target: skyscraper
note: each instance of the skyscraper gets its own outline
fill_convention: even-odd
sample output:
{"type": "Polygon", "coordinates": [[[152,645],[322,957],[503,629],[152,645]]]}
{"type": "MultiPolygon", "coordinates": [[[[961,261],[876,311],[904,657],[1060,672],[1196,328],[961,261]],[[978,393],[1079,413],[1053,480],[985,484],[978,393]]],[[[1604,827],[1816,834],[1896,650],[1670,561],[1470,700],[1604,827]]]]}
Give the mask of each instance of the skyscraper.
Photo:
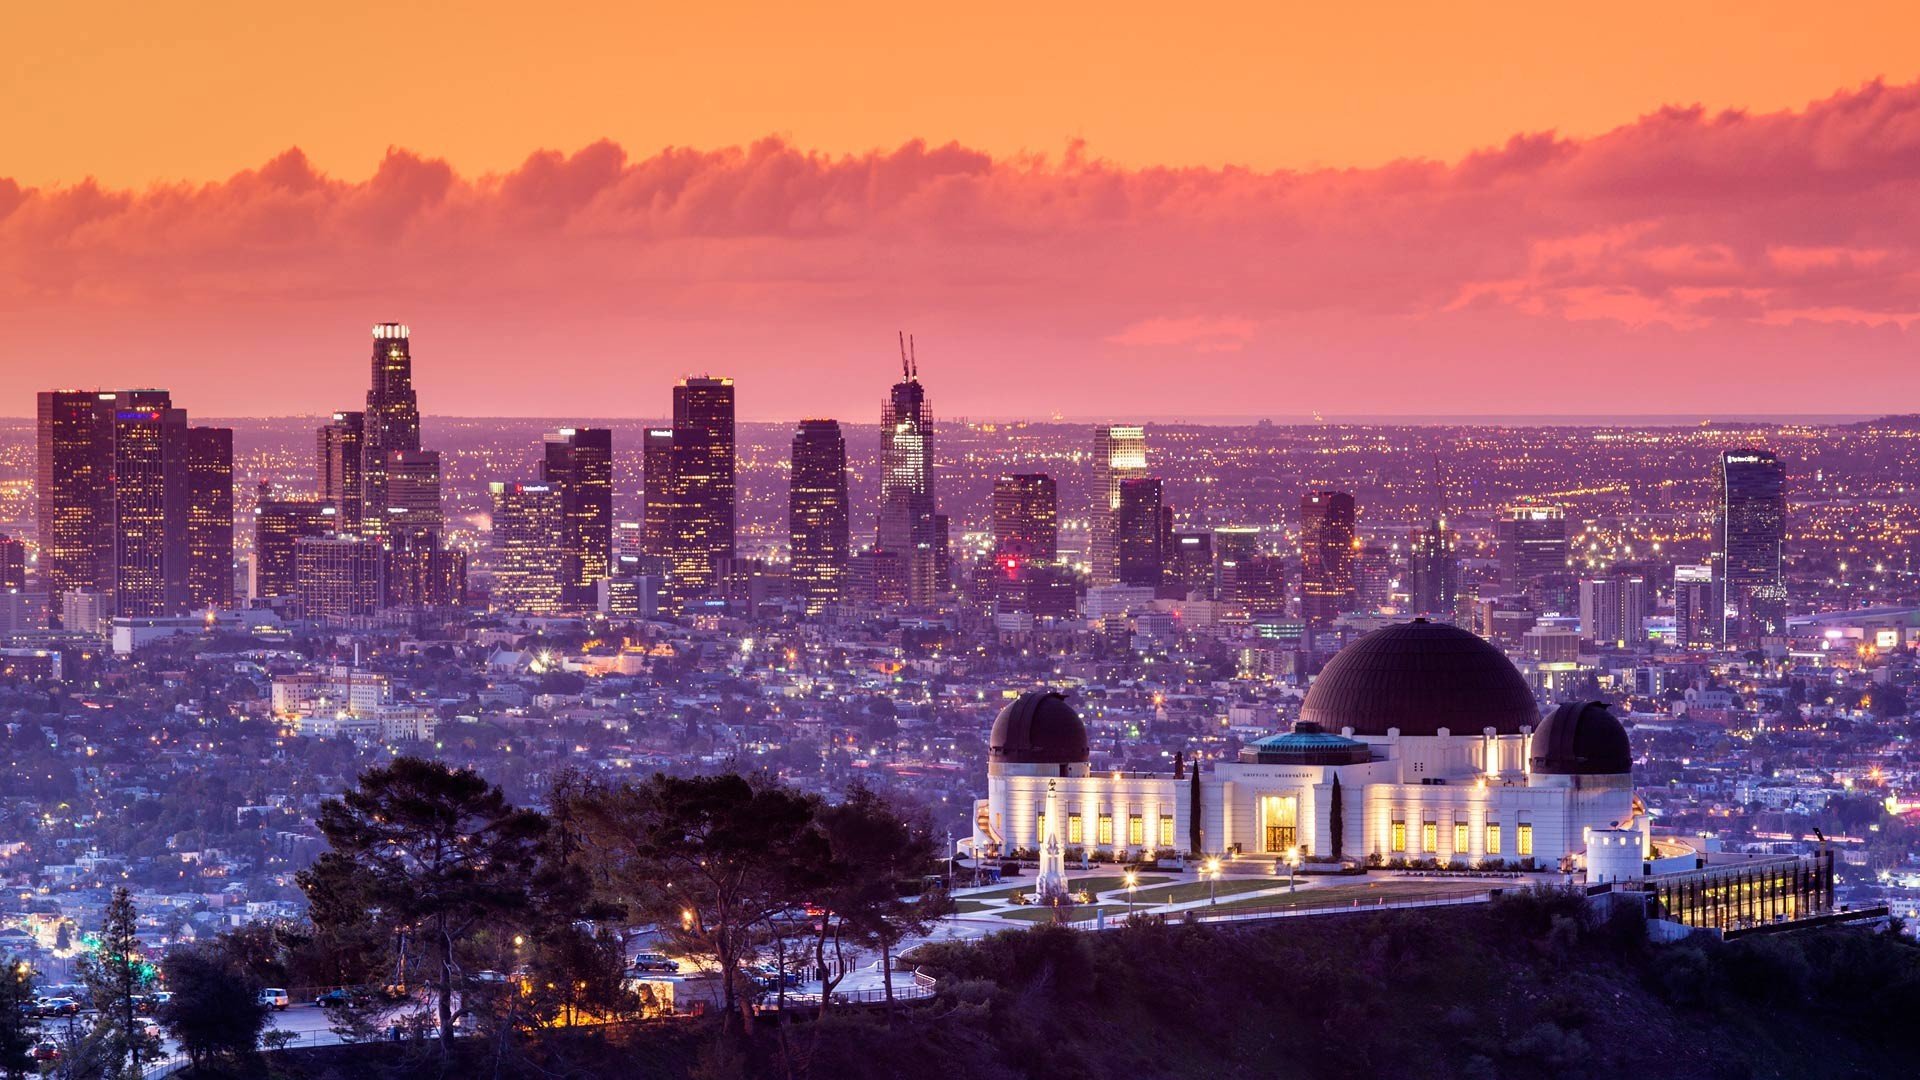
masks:
{"type": "Polygon", "coordinates": [[[253,599],[272,600],[294,597],[297,592],[296,544],[300,538],[331,535],[336,532],[338,513],[335,507],[319,499],[284,500],[262,498],[255,506],[253,555],[251,570],[253,599]]]}
{"type": "Polygon", "coordinates": [[[188,430],[188,488],[187,539],[188,556],[187,579],[188,605],[193,610],[233,608],[234,602],[234,548],[233,431],[227,428],[193,427],[188,430]]]}
{"type": "Polygon", "coordinates": [[[420,418],[412,377],[409,327],[389,321],[373,327],[372,378],[363,419],[362,467],[360,479],[363,497],[361,528],[369,535],[384,536],[390,505],[388,486],[392,459],[395,454],[420,450],[420,418]]]}
{"type": "Polygon", "coordinates": [[[349,624],[374,617],[381,605],[383,549],[378,541],[351,535],[303,536],[294,542],[297,608],[302,618],[336,624],[349,624]]]}
{"type": "Polygon", "coordinates": [[[1090,532],[1091,580],[1094,585],[1114,584],[1118,579],[1117,542],[1117,518],[1121,484],[1127,479],[1144,476],[1147,469],[1147,454],[1143,427],[1136,425],[1103,425],[1095,428],[1089,521],[1090,532]]]}
{"type": "Polygon", "coordinates": [[[668,551],[671,592],[676,602],[708,594],[714,589],[719,562],[735,556],[735,391],[731,378],[688,377],[673,389],[672,490],[668,551]]]}
{"type": "Polygon", "coordinates": [[[429,533],[394,537],[385,562],[383,606],[391,608],[435,608],[463,606],[466,601],[467,565],[465,552],[444,548],[435,536],[429,533]]]}
{"type": "Polygon", "coordinates": [[[111,411],[115,395],[93,391],[42,391],[38,396],[36,486],[39,576],[54,611],[61,610],[61,596],[70,591],[105,592],[111,581],[111,411]]]}
{"type": "Polygon", "coordinates": [[[1683,565],[1674,567],[1675,646],[1684,649],[1711,647],[1723,629],[1724,615],[1717,605],[1717,593],[1712,565],[1683,565]]]}
{"type": "Polygon", "coordinates": [[[1506,508],[1497,524],[1497,539],[1502,589],[1511,595],[1522,592],[1542,576],[1567,574],[1569,550],[1567,521],[1563,507],[1542,505],[1515,505],[1506,508]]]}
{"type": "Polygon", "coordinates": [[[1728,644],[1756,644],[1763,637],[1785,633],[1787,594],[1782,563],[1786,520],[1785,473],[1775,454],[1753,448],[1726,451],[1719,457],[1719,497],[1714,520],[1715,579],[1722,591],[1725,629],[1720,639],[1728,644]]]}
{"type": "Polygon", "coordinates": [[[541,480],[560,493],[563,522],[563,605],[571,610],[591,610],[597,606],[598,582],[609,576],[612,563],[613,486],[611,430],[603,428],[563,428],[545,438],[541,480]]]}
{"type": "Polygon", "coordinates": [[[316,431],[316,463],[320,497],[337,508],[340,531],[357,535],[361,530],[364,495],[362,483],[362,462],[364,439],[364,412],[342,411],[333,413],[331,422],[316,431]]]}
{"type": "Polygon", "coordinates": [[[24,543],[16,537],[0,534],[0,590],[24,591],[26,584],[26,556],[24,543]]]}
{"type": "Polygon", "coordinates": [[[669,428],[647,428],[643,434],[643,501],[641,553],[662,558],[668,554],[673,512],[673,430],[669,428]]]}
{"type": "Polygon", "coordinates": [[[490,485],[492,504],[492,548],[495,560],[492,608],[524,614],[555,614],[563,609],[562,559],[564,544],[562,501],[559,491],[546,484],[516,484],[495,482],[490,485]]]}
{"type": "Polygon", "coordinates": [[[934,478],[934,421],[931,403],[917,377],[917,360],[903,351],[901,381],[893,385],[881,414],[882,474],[875,543],[878,550],[899,555],[906,577],[907,603],[919,605],[930,603],[946,587],[948,572],[942,563],[946,537],[937,513],[934,478]]]}
{"type": "Polygon", "coordinates": [[[1213,590],[1216,599],[1232,602],[1244,602],[1247,598],[1242,589],[1243,572],[1260,553],[1259,542],[1260,530],[1249,527],[1228,526],[1215,529],[1212,535],[1212,548],[1215,565],[1213,590]]]}
{"type": "Polygon", "coordinates": [[[1159,589],[1163,581],[1164,566],[1163,507],[1163,483],[1158,477],[1130,477],[1121,481],[1119,502],[1115,514],[1115,549],[1118,584],[1159,589]]]}
{"type": "Polygon", "coordinates": [[[1393,558],[1388,548],[1377,543],[1359,546],[1353,562],[1354,583],[1356,610],[1377,612],[1391,604],[1393,589],[1393,558]]]}
{"type": "Polygon", "coordinates": [[[1356,552],[1354,498],[1345,492],[1323,490],[1306,493],[1301,501],[1302,616],[1311,625],[1328,623],[1336,616],[1354,609],[1356,602],[1354,567],[1356,552]]]}
{"type": "Polygon", "coordinates": [[[1058,509],[1057,486],[1052,477],[1043,473],[1002,475],[995,480],[992,493],[992,515],[995,561],[1005,566],[1053,563],[1058,559],[1058,509]]]}
{"type": "Polygon", "coordinates": [[[809,614],[815,614],[844,597],[850,555],[849,502],[845,444],[838,422],[828,419],[803,419],[792,441],[789,502],[790,578],[794,594],[804,603],[809,614]]]}
{"type": "Polygon", "coordinates": [[[1456,540],[1445,518],[1436,518],[1427,525],[1413,531],[1409,539],[1409,595],[1412,612],[1455,618],[1458,596],[1458,568],[1455,554],[1456,540]]]}
{"type": "Polygon", "coordinates": [[[166,391],[132,391],[115,408],[112,430],[113,612],[119,617],[145,617],[184,614],[188,608],[188,428],[185,410],[172,408],[166,391]]]}
{"type": "Polygon", "coordinates": [[[376,532],[363,520],[363,532],[391,539],[406,534],[441,534],[444,530],[441,491],[441,459],[438,451],[415,449],[391,453],[387,460],[385,511],[382,524],[376,532]]]}
{"type": "Polygon", "coordinates": [[[1214,571],[1211,534],[1206,532],[1176,532],[1168,550],[1169,562],[1165,570],[1168,583],[1176,586],[1180,597],[1209,599],[1213,596],[1214,582],[1214,571]]]}

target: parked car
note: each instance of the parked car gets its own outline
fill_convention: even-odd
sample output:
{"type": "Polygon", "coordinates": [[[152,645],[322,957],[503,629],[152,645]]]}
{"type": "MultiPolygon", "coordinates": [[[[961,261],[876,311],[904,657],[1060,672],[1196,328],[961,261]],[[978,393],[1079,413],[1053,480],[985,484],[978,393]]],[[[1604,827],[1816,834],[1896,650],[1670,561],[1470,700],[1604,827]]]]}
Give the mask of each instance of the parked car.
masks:
{"type": "Polygon", "coordinates": [[[75,1016],[81,1011],[79,1003],[73,999],[62,997],[42,997],[35,1000],[34,1015],[41,1017],[58,1017],[75,1016]]]}
{"type": "Polygon", "coordinates": [[[669,973],[679,973],[680,964],[660,952],[641,952],[634,957],[631,965],[634,970],[669,973]]]}
{"type": "Polygon", "coordinates": [[[790,989],[800,987],[805,981],[798,972],[790,970],[783,971],[769,962],[752,966],[749,970],[749,975],[757,985],[770,989],[783,985],[790,989]]]}
{"type": "Polygon", "coordinates": [[[43,1041],[36,1045],[33,1052],[34,1059],[41,1062],[53,1062],[58,1060],[60,1053],[58,1046],[50,1041],[43,1041]]]}
{"type": "Polygon", "coordinates": [[[261,990],[259,994],[259,1004],[270,1006],[277,1011],[283,1011],[290,1006],[290,997],[286,989],[269,987],[261,990]]]}
{"type": "Polygon", "coordinates": [[[324,1008],[344,1008],[365,1005],[371,1000],[372,994],[364,989],[340,987],[323,992],[314,999],[314,1005],[324,1008]]]}

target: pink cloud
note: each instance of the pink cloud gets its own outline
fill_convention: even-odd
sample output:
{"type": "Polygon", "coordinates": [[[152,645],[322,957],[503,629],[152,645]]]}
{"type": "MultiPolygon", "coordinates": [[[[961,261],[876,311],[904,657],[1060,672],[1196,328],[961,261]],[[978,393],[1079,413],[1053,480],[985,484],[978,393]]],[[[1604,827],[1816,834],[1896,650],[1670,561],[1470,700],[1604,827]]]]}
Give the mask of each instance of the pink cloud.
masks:
{"type": "Polygon", "coordinates": [[[1120,169],[1074,144],[1060,157],[995,158],[961,146],[918,143],[849,157],[812,153],[775,138],[736,148],[635,153],[604,141],[570,153],[539,151],[507,174],[464,176],[447,163],[395,148],[363,183],[321,175],[297,149],[221,181],[116,191],[90,183],[45,190],[0,180],[0,412],[21,413],[42,383],[165,383],[200,412],[320,411],[349,403],[362,387],[365,324],[400,317],[416,326],[425,406],[432,411],[657,415],[670,379],[691,370],[727,370],[743,382],[743,411],[768,418],[815,411],[868,420],[895,326],[916,329],[945,414],[1005,413],[1583,411],[1621,407],[1876,410],[1824,376],[1834,359],[1909,363],[1920,266],[1920,87],[1873,84],[1782,114],[1666,109],[1589,140],[1527,133],[1451,164],[1408,160],[1373,169],[1265,173],[1236,168],[1120,169]],[[1690,373],[1660,401],[1623,401],[1607,392],[1664,379],[1690,373]]]}

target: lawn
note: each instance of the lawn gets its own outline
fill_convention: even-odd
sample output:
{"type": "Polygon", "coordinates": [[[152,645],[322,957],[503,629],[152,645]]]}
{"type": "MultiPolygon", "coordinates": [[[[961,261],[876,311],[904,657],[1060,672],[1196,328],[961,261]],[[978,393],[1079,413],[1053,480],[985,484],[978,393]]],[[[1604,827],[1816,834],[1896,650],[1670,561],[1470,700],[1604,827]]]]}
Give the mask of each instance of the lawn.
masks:
{"type": "Polygon", "coordinates": [[[1167,887],[1142,888],[1137,892],[1140,905],[1160,905],[1205,899],[1212,895],[1223,897],[1286,885],[1285,878],[1222,878],[1217,884],[1207,881],[1193,881],[1167,887]]]}
{"type": "MultiPolygon", "coordinates": [[[[1096,894],[1126,886],[1122,875],[1075,877],[1070,869],[1068,879],[1069,888],[1075,891],[1089,891],[1096,894]]],[[[982,892],[970,892],[956,896],[956,900],[972,900],[1009,899],[1018,893],[1032,892],[1033,888],[1031,882],[982,892]]],[[[1139,879],[1141,886],[1168,881],[1168,877],[1146,875],[1139,879]]]]}
{"type": "Polygon", "coordinates": [[[995,905],[970,899],[957,899],[954,903],[955,914],[969,914],[994,909],[995,905]]]}
{"type": "Polygon", "coordinates": [[[1357,899],[1362,907],[1383,902],[1392,903],[1482,894],[1492,887],[1486,882],[1464,881],[1455,882],[1423,881],[1409,884],[1349,884],[1327,885],[1221,903],[1200,910],[1201,914],[1221,913],[1227,914],[1252,910],[1348,905],[1357,899]]]}
{"type": "MultiPolygon", "coordinates": [[[[1067,920],[1075,922],[1092,919],[1102,912],[1110,919],[1125,915],[1128,909],[1125,905],[1081,905],[1067,909],[1067,920]]],[[[1055,914],[1053,908],[1023,907],[1001,913],[1001,917],[1006,919],[1037,923],[1051,921],[1055,914]]]]}

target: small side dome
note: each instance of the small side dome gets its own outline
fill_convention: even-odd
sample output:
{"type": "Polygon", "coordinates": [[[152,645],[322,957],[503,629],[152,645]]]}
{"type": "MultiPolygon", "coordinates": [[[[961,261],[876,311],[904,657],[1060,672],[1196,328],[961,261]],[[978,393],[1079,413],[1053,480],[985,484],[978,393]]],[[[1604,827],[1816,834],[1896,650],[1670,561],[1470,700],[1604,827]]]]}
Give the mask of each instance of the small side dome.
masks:
{"type": "Polygon", "coordinates": [[[993,724],[989,739],[989,756],[991,760],[1009,764],[1080,764],[1090,760],[1090,747],[1086,727],[1062,693],[1048,690],[1035,690],[1023,694],[1003,708],[993,724]]]}
{"type": "Polygon", "coordinates": [[[1632,773],[1632,756],[1628,735],[1605,702],[1565,703],[1554,710],[1533,733],[1529,768],[1532,773],[1552,775],[1619,775],[1632,773]]]}

